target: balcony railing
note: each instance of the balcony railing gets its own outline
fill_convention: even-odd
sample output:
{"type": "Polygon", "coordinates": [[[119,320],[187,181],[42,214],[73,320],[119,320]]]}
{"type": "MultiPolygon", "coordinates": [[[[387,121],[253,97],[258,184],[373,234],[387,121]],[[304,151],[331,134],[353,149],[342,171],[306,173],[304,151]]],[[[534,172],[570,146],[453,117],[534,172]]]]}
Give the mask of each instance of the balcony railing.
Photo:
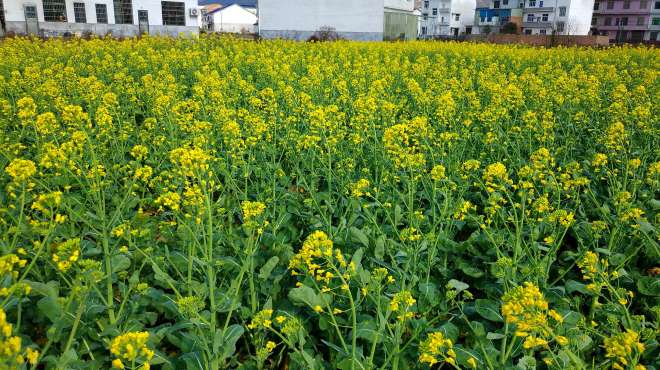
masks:
{"type": "Polygon", "coordinates": [[[541,21],[535,21],[531,22],[525,21],[523,23],[523,27],[532,28],[548,28],[552,26],[552,22],[548,21],[545,22],[541,21]]]}

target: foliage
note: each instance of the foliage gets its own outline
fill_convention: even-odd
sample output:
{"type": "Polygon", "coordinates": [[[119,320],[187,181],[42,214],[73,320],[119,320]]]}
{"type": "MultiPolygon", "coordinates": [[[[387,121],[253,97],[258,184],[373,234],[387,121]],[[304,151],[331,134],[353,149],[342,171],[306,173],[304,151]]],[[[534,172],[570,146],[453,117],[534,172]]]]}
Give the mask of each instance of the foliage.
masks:
{"type": "Polygon", "coordinates": [[[96,369],[100,368],[157,369],[319,369],[428,368],[529,369],[654,368],[658,357],[660,160],[658,50],[641,48],[554,49],[450,43],[336,43],[253,42],[224,38],[174,39],[145,37],[141,39],[42,40],[8,39],[0,44],[0,368],[96,369]]]}

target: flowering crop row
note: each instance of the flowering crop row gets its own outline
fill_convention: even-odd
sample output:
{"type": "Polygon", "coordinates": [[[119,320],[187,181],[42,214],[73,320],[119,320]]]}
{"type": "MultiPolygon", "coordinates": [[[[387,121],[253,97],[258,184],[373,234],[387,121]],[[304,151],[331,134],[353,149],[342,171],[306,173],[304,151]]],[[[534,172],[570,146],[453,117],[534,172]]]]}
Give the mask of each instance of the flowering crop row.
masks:
{"type": "Polygon", "coordinates": [[[83,41],[7,39],[0,47],[0,369],[151,369],[407,369],[432,367],[473,369],[653,369],[660,354],[657,340],[660,311],[660,195],[659,52],[653,49],[627,47],[606,49],[549,49],[452,43],[336,43],[252,42],[221,38],[178,39],[146,38],[122,40],[98,39],[83,41]]]}

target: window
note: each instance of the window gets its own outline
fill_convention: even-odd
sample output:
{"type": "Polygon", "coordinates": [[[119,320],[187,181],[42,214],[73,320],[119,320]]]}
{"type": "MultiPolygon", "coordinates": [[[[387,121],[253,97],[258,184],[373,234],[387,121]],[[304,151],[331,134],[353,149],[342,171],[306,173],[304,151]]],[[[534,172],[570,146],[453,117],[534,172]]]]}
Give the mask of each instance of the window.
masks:
{"type": "Polygon", "coordinates": [[[623,5],[623,9],[630,9],[630,0],[624,0],[623,5]]]}
{"type": "Polygon", "coordinates": [[[106,4],[95,4],[96,12],[96,19],[97,23],[107,24],[108,22],[107,8],[106,4]]]}
{"type": "Polygon", "coordinates": [[[654,5],[654,9],[660,9],[660,1],[656,1],[654,5]]]}
{"type": "Polygon", "coordinates": [[[612,24],[612,18],[610,17],[606,17],[604,21],[604,25],[607,26],[611,26],[612,24]]]}
{"type": "Polygon", "coordinates": [[[593,10],[599,10],[599,6],[600,4],[599,2],[595,2],[594,5],[593,10]]]}
{"type": "Polygon", "coordinates": [[[637,25],[640,26],[644,25],[645,21],[644,23],[644,17],[637,17],[637,25]]]}
{"type": "Polygon", "coordinates": [[[614,3],[614,1],[612,0],[608,0],[607,5],[607,9],[613,9],[614,3]]]}
{"type": "Polygon", "coordinates": [[[542,19],[540,19],[544,22],[548,22],[548,15],[549,14],[546,13],[542,14],[542,19]]]}
{"type": "Polygon", "coordinates": [[[593,18],[592,16],[591,25],[595,25],[594,26],[598,24],[597,19],[595,16],[593,18]]]}
{"type": "Polygon", "coordinates": [[[559,16],[561,17],[565,17],[566,15],[566,7],[564,6],[560,7],[559,8],[559,16]]]}
{"type": "Polygon", "coordinates": [[[641,0],[640,3],[639,9],[646,9],[648,5],[648,1],[646,0],[641,0]]]}
{"type": "Polygon", "coordinates": [[[543,35],[547,34],[546,33],[546,30],[545,29],[541,29],[540,31],[539,29],[539,33],[543,35]]]}
{"type": "Polygon", "coordinates": [[[432,10],[432,14],[435,15],[439,14],[438,13],[438,9],[437,8],[433,8],[432,10]]]}
{"type": "Polygon", "coordinates": [[[543,7],[544,3],[544,2],[545,1],[541,0],[539,2],[539,7],[543,7]]]}
{"type": "Polygon", "coordinates": [[[455,14],[455,21],[459,21],[460,19],[460,14],[455,14]]]}
{"type": "Polygon", "coordinates": [[[508,5],[509,1],[507,0],[502,0],[502,5],[508,5]]]}
{"type": "Polygon", "coordinates": [[[534,14],[528,14],[527,17],[527,22],[533,22],[534,20],[534,14]]]}
{"type": "Polygon", "coordinates": [[[28,19],[37,19],[37,11],[36,6],[32,5],[26,5],[25,8],[25,17],[28,19]]]}
{"type": "Polygon", "coordinates": [[[441,23],[445,23],[445,18],[443,15],[441,18],[441,23]]]}
{"type": "Polygon", "coordinates": [[[65,0],[44,0],[43,2],[44,20],[48,22],[67,22],[65,0]]]}
{"type": "Polygon", "coordinates": [[[493,4],[493,8],[497,9],[500,8],[500,2],[499,0],[495,0],[493,4]]]}
{"type": "Polygon", "coordinates": [[[620,24],[624,26],[627,26],[628,24],[628,17],[623,17],[621,18],[621,22],[620,24]]]}
{"type": "Polygon", "coordinates": [[[427,21],[428,19],[428,15],[424,15],[423,18],[424,21],[427,21]]]}
{"type": "Polygon", "coordinates": [[[529,0],[528,5],[529,3],[529,7],[535,7],[536,5],[536,0],[529,0]]]}
{"type": "Polygon", "coordinates": [[[526,35],[530,35],[532,34],[532,30],[530,29],[526,29],[525,32],[526,35]]]}
{"type": "Polygon", "coordinates": [[[424,8],[427,8],[428,10],[429,6],[429,1],[427,0],[425,1],[424,2],[424,8]]]}
{"type": "Polygon", "coordinates": [[[75,2],[73,3],[75,23],[87,23],[86,18],[85,3],[75,2]]]}
{"type": "Polygon", "coordinates": [[[652,20],[652,25],[660,25],[660,18],[658,17],[654,17],[652,20]]]}
{"type": "Polygon", "coordinates": [[[421,33],[422,35],[426,35],[427,33],[427,28],[426,26],[422,26],[421,29],[421,33]]]}
{"type": "Polygon", "coordinates": [[[656,31],[650,33],[650,40],[652,41],[656,41],[658,36],[658,32],[656,31]]]}
{"type": "Polygon", "coordinates": [[[133,24],[133,19],[132,0],[114,0],[114,4],[115,22],[117,24],[133,24]]]}

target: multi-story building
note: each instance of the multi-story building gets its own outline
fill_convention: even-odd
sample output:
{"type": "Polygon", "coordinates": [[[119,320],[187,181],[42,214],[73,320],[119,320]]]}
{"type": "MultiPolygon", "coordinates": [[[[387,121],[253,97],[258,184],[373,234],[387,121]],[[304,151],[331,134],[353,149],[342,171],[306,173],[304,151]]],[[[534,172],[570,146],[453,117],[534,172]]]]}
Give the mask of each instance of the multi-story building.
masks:
{"type": "Polygon", "coordinates": [[[523,33],[528,34],[538,34],[581,35],[586,35],[589,33],[592,16],[594,0],[525,0],[523,11],[523,33]]]}
{"type": "Polygon", "coordinates": [[[23,34],[33,34],[45,36],[69,35],[81,35],[87,33],[103,35],[110,33],[116,36],[131,36],[143,33],[177,35],[184,33],[198,33],[197,0],[172,0],[168,1],[152,0],[0,0],[0,35],[8,33],[23,34]]]}
{"type": "Polygon", "coordinates": [[[516,30],[510,28],[509,32],[514,31],[530,35],[535,34],[549,35],[553,34],[566,35],[585,35],[589,33],[594,0],[479,0],[475,16],[475,28],[479,33],[502,32],[505,25],[511,23],[516,24],[516,30]]]}
{"type": "Polygon", "coordinates": [[[475,33],[479,34],[500,33],[503,26],[509,23],[515,24],[516,32],[520,30],[522,26],[522,19],[524,0],[478,0],[475,13],[474,26],[475,33]]]}
{"type": "Polygon", "coordinates": [[[457,36],[463,34],[470,34],[473,32],[474,18],[473,16],[476,4],[475,0],[423,0],[421,4],[420,34],[420,38],[431,38],[438,37],[457,36]]]}
{"type": "Polygon", "coordinates": [[[592,34],[604,35],[609,37],[611,42],[631,42],[654,41],[658,39],[658,31],[660,31],[660,0],[597,0],[594,4],[594,9],[591,27],[592,34]]]}

